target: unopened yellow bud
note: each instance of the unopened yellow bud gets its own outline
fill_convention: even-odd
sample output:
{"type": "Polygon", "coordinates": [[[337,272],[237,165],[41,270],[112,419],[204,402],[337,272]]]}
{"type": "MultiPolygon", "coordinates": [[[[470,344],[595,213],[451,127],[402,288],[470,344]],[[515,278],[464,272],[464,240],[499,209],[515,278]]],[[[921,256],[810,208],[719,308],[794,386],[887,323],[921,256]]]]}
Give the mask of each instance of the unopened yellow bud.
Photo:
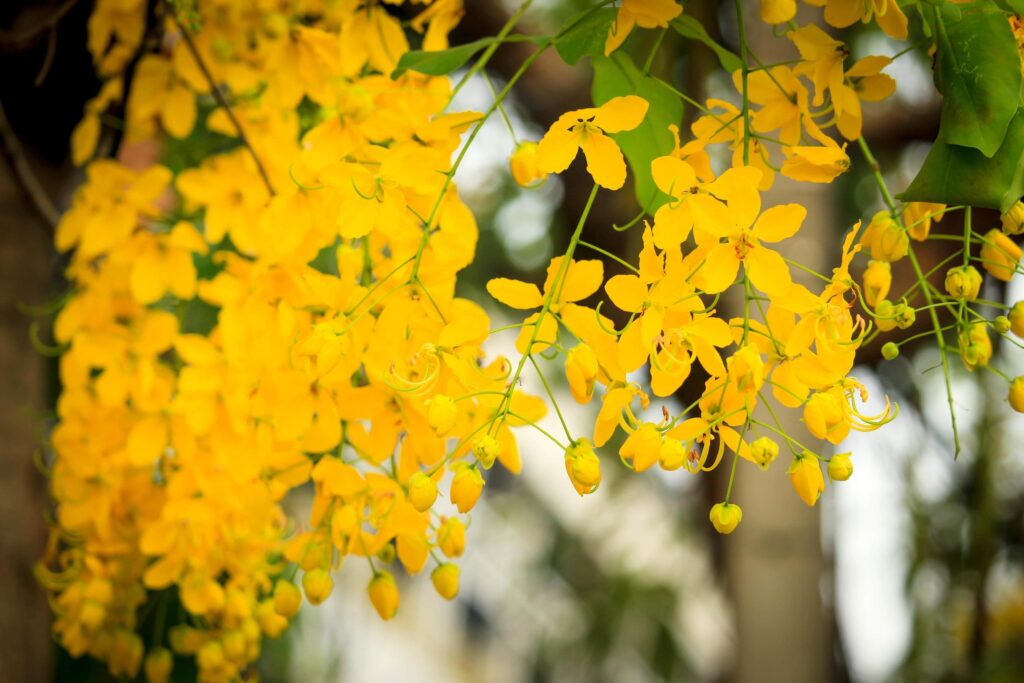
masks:
{"type": "Polygon", "coordinates": [[[571,482],[579,495],[589,494],[596,490],[601,481],[600,462],[589,439],[581,438],[565,450],[565,464],[567,473],[571,482]]]}
{"type": "Polygon", "coordinates": [[[764,363],[760,353],[754,345],[749,344],[737,350],[728,360],[728,374],[730,378],[741,392],[749,394],[757,394],[764,382],[764,363]]]}
{"type": "Polygon", "coordinates": [[[459,588],[460,570],[458,566],[452,563],[443,563],[436,567],[431,574],[431,579],[435,589],[441,597],[447,600],[452,600],[458,594],[459,588]]]}
{"type": "Polygon", "coordinates": [[[235,629],[224,634],[221,641],[225,658],[236,665],[241,666],[245,664],[245,658],[247,647],[245,635],[240,629],[235,629]]]}
{"type": "Polygon", "coordinates": [[[892,281],[890,264],[885,261],[871,260],[864,272],[863,279],[863,291],[865,299],[869,306],[874,307],[888,296],[892,281]]]}
{"type": "Polygon", "coordinates": [[[1011,382],[1008,397],[1008,402],[1013,409],[1018,412],[1024,413],[1024,376],[1019,376],[1011,382]]]}
{"type": "Polygon", "coordinates": [[[966,331],[959,332],[958,338],[961,357],[966,367],[972,371],[978,368],[987,366],[991,358],[993,351],[991,340],[988,334],[986,323],[981,322],[972,324],[966,331]]]}
{"type": "Polygon", "coordinates": [[[298,612],[301,606],[302,595],[300,591],[296,585],[290,581],[279,579],[275,585],[273,596],[273,603],[275,611],[282,616],[289,619],[295,616],[298,612]]]}
{"type": "Polygon", "coordinates": [[[525,188],[533,186],[540,180],[544,179],[547,174],[540,170],[537,158],[537,142],[527,141],[519,144],[510,158],[510,168],[512,176],[518,185],[525,188]]]}
{"type": "Polygon", "coordinates": [[[499,442],[493,437],[487,434],[476,437],[472,445],[473,452],[483,468],[490,469],[499,455],[501,450],[499,442]]]}
{"type": "Polygon", "coordinates": [[[638,472],[644,471],[658,461],[662,439],[661,434],[656,425],[648,422],[642,424],[635,430],[631,432],[620,448],[619,454],[622,459],[632,464],[633,469],[638,472]]]}
{"type": "Polygon", "coordinates": [[[211,671],[222,667],[225,663],[225,655],[222,644],[216,640],[211,640],[202,646],[197,653],[196,660],[200,671],[211,671]]]}
{"type": "Polygon", "coordinates": [[[87,600],[83,602],[78,615],[78,620],[85,629],[91,631],[98,629],[102,624],[106,615],[106,609],[104,605],[94,600],[87,600]]]}
{"type": "Polygon", "coordinates": [[[377,553],[376,556],[378,560],[385,564],[390,564],[395,560],[397,553],[395,544],[390,542],[383,545],[377,553]]]}
{"type": "Polygon", "coordinates": [[[730,534],[735,530],[742,520],[742,511],[739,505],[728,503],[718,503],[711,507],[709,515],[710,520],[716,531],[722,534],[730,534]]]}
{"type": "Polygon", "coordinates": [[[899,356],[900,352],[899,346],[893,342],[887,342],[882,346],[881,351],[882,356],[887,360],[893,360],[899,356]]]}
{"type": "Polygon", "coordinates": [[[319,605],[329,597],[333,589],[333,580],[327,570],[320,568],[315,568],[304,573],[302,580],[303,589],[307,599],[312,605],[319,605]]]}
{"type": "Polygon", "coordinates": [[[972,302],[978,297],[983,280],[981,273],[972,266],[968,265],[951,268],[947,273],[945,280],[945,289],[950,296],[958,300],[972,302]]]}
{"type": "Polygon", "coordinates": [[[1024,233],[1024,203],[1017,201],[1006,213],[1002,215],[1001,223],[1003,232],[1009,235],[1018,235],[1024,233]]]}
{"type": "Polygon", "coordinates": [[[874,215],[861,241],[869,247],[872,259],[890,262],[898,261],[906,256],[909,246],[909,238],[906,232],[900,225],[887,211],[881,211],[874,215]]]}
{"type": "Polygon", "coordinates": [[[278,637],[288,627],[288,620],[276,612],[273,602],[268,599],[259,603],[256,608],[255,617],[263,634],[268,638],[273,639],[278,637]]]}
{"type": "Polygon", "coordinates": [[[455,401],[446,395],[441,394],[437,394],[426,403],[427,407],[427,421],[430,426],[438,436],[444,436],[450,432],[454,427],[456,423],[458,415],[457,407],[455,401]]]}
{"type": "Polygon", "coordinates": [[[916,311],[904,302],[900,302],[895,304],[887,300],[883,300],[878,303],[875,311],[876,315],[875,322],[879,330],[887,332],[897,328],[906,329],[913,325],[916,320],[916,311]]]}
{"type": "Polygon", "coordinates": [[[599,371],[599,362],[595,352],[588,344],[579,344],[568,352],[565,363],[566,374],[571,392],[576,401],[582,404],[589,403],[593,396],[599,371]]]}
{"type": "Polygon", "coordinates": [[[385,620],[393,618],[399,607],[400,597],[398,589],[393,576],[390,572],[384,571],[376,574],[370,582],[367,588],[370,600],[380,617],[385,620]]]}
{"type": "Polygon", "coordinates": [[[853,472],[853,466],[850,453],[841,453],[833,455],[829,460],[827,469],[830,481],[845,481],[849,479],[853,472]]]}
{"type": "Polygon", "coordinates": [[[451,484],[450,495],[451,502],[456,505],[460,513],[466,513],[474,507],[482,492],[484,485],[484,479],[477,468],[466,463],[458,463],[454,468],[455,474],[451,484]]]}
{"type": "Polygon", "coordinates": [[[993,319],[993,329],[999,334],[1004,334],[1011,330],[1012,325],[1008,317],[1001,315],[993,319]]]}
{"type": "Polygon", "coordinates": [[[751,443],[750,450],[751,456],[756,464],[764,470],[767,470],[770,465],[777,457],[779,453],[779,446],[775,441],[767,437],[760,437],[751,443]]]}
{"type": "Polygon", "coordinates": [[[460,519],[452,517],[444,520],[438,529],[437,534],[437,543],[444,555],[450,558],[460,557],[463,553],[465,548],[465,526],[460,519]]]}
{"type": "Polygon", "coordinates": [[[147,683],[165,683],[169,680],[173,667],[173,656],[171,652],[165,648],[161,647],[157,647],[149,651],[145,658],[143,667],[147,683]]]}
{"type": "Polygon", "coordinates": [[[814,393],[807,401],[804,406],[803,419],[810,433],[818,439],[827,439],[833,443],[837,443],[848,435],[850,425],[843,404],[843,398],[830,391],[814,393]]]}
{"type": "Polygon", "coordinates": [[[1024,300],[1015,303],[1011,309],[1008,316],[1011,325],[1010,329],[1016,336],[1024,338],[1024,300]]]}
{"type": "Polygon", "coordinates": [[[659,451],[658,457],[660,466],[667,471],[673,471],[682,467],[685,462],[687,455],[686,446],[678,439],[671,437],[665,437],[662,442],[659,451]]]}
{"type": "Polygon", "coordinates": [[[981,249],[980,254],[982,265],[993,277],[1006,282],[1010,281],[1016,271],[1017,265],[1022,255],[1022,250],[1015,242],[997,229],[993,228],[983,238],[984,243],[981,249]]]}
{"type": "Polygon", "coordinates": [[[438,490],[436,482],[424,472],[420,471],[413,474],[408,483],[408,500],[418,512],[424,512],[428,510],[433,506],[438,494],[438,490]]]}
{"type": "Polygon", "coordinates": [[[796,456],[788,470],[792,484],[801,499],[809,506],[813,506],[824,490],[824,478],[817,457],[809,451],[805,451],[796,456]]]}

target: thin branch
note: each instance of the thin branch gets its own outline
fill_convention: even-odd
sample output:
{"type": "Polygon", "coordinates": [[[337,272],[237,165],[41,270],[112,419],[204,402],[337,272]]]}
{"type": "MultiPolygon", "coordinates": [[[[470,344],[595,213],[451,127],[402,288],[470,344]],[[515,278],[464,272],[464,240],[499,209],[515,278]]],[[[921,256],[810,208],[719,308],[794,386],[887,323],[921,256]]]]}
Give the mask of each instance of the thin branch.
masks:
{"type": "Polygon", "coordinates": [[[0,103],[0,140],[3,154],[22,189],[32,206],[49,228],[51,232],[55,231],[61,214],[49,197],[29,164],[19,140],[11,127],[1,101],[0,103]]]}
{"type": "Polygon", "coordinates": [[[7,51],[19,51],[28,47],[33,44],[40,34],[46,31],[52,31],[57,25],[74,7],[80,0],[65,0],[54,12],[38,23],[22,31],[13,31],[0,29],[0,49],[7,51]]]}
{"type": "Polygon", "coordinates": [[[238,133],[240,141],[248,150],[271,196],[275,195],[274,189],[266,170],[253,147],[249,141],[238,119],[202,57],[190,33],[176,15],[175,22],[182,35],[183,39],[209,85],[216,101],[222,107],[238,133]]]}

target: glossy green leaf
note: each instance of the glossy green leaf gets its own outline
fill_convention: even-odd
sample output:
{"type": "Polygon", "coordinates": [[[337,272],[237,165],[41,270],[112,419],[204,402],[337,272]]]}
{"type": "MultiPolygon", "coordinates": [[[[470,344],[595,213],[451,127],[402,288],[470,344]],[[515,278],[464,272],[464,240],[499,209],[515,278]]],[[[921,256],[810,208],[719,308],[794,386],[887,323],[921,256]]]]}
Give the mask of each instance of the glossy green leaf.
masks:
{"type": "Polygon", "coordinates": [[[1003,143],[992,157],[988,158],[979,150],[938,141],[933,146],[918,175],[900,198],[906,201],[922,201],[943,203],[949,205],[966,205],[996,209],[1004,212],[1024,195],[1024,113],[1017,113],[1010,123],[1003,143]]]}
{"type": "Polygon", "coordinates": [[[409,70],[424,74],[437,76],[449,74],[462,66],[479,51],[496,42],[496,38],[491,37],[452,47],[445,50],[433,51],[411,50],[402,55],[397,66],[391,75],[392,79],[397,79],[409,70]]]}
{"type": "Polygon", "coordinates": [[[960,5],[956,12],[944,6],[939,17],[935,74],[936,85],[943,96],[939,139],[949,143],[977,149],[990,158],[1000,147],[1010,122],[1018,108],[1021,84],[1020,62],[1014,37],[1005,14],[992,3],[982,0],[966,5],[960,5]]]}
{"type": "Polygon", "coordinates": [[[595,73],[592,94],[595,105],[600,105],[617,96],[637,95],[647,100],[650,106],[644,121],[636,129],[619,133],[613,136],[622,150],[632,170],[637,200],[648,212],[652,212],[670,198],[658,190],[654,183],[651,171],[651,162],[656,158],[670,153],[674,147],[674,139],[668,128],[671,124],[680,125],[683,113],[683,102],[664,84],[643,74],[625,51],[618,51],[611,57],[594,57],[593,64],[595,73]]]}
{"type": "Polygon", "coordinates": [[[735,54],[722,46],[712,39],[700,22],[692,16],[682,13],[671,22],[672,27],[683,37],[701,42],[714,51],[722,67],[730,73],[742,68],[741,59],[735,54]]]}
{"type": "Polygon", "coordinates": [[[616,10],[610,7],[593,11],[589,10],[569,24],[573,27],[558,38],[555,47],[559,54],[565,62],[574,66],[582,57],[603,55],[605,44],[609,30],[616,17],[616,10]]]}

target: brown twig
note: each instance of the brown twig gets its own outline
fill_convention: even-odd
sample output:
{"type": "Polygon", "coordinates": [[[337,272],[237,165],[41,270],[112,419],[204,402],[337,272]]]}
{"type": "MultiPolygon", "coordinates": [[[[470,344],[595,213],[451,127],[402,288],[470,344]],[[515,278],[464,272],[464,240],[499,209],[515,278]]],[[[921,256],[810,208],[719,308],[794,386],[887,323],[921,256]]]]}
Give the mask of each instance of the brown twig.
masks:
{"type": "Polygon", "coordinates": [[[67,0],[50,15],[33,26],[21,31],[12,31],[0,28],[0,49],[7,51],[19,51],[29,46],[45,31],[55,29],[57,25],[74,7],[80,0],[67,0]]]}
{"type": "Polygon", "coordinates": [[[190,33],[179,19],[175,16],[175,22],[182,35],[183,39],[209,85],[216,101],[224,110],[230,121],[237,131],[240,141],[248,150],[271,196],[276,195],[268,174],[257,154],[247,137],[240,122],[236,116],[223,92],[218,85],[204,60],[202,58],[190,33]]]}
{"type": "Polygon", "coordinates": [[[0,104],[0,140],[3,154],[24,193],[37,213],[45,222],[51,231],[55,231],[60,219],[60,213],[49,197],[29,164],[19,140],[11,127],[1,101],[0,104]]]}

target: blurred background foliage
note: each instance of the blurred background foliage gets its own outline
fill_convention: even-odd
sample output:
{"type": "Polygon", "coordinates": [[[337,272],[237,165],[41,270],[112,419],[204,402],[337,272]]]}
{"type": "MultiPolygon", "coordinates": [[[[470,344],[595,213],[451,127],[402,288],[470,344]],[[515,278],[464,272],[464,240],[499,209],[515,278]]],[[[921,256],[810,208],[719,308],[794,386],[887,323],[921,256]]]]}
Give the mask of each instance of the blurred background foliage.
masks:
{"type": "MultiPolygon", "coordinates": [[[[993,397],[984,377],[955,378],[966,449],[954,462],[935,351],[911,348],[896,361],[857,371],[878,395],[887,391],[904,408],[898,422],[876,434],[849,440],[858,472],[849,483],[830,488],[818,509],[796,508],[798,526],[761,530],[749,520],[728,540],[712,534],[705,513],[723,486],[716,476],[695,479],[681,472],[631,475],[616,463],[617,442],[603,450],[607,480],[598,494],[581,501],[565,482],[560,456],[539,440],[523,439],[525,473],[517,479],[495,468],[483,504],[474,511],[460,597],[444,604],[424,581],[402,581],[403,609],[394,623],[380,623],[362,596],[366,568],[344,567],[329,603],[306,611],[287,636],[266,644],[260,675],[265,681],[466,681],[507,682],[780,681],[1022,681],[1024,673],[1024,424],[993,397]],[[739,566],[745,553],[777,568],[752,577],[739,566]]],[[[25,195],[24,180],[8,163],[0,171],[0,366],[0,424],[6,439],[0,458],[0,681],[105,681],[104,667],[60,653],[48,635],[48,606],[32,582],[31,568],[45,544],[45,481],[32,465],[56,395],[56,366],[30,343],[28,309],[60,299],[61,264],[48,245],[53,221],[25,195]]],[[[510,101],[507,121],[491,120],[457,178],[482,227],[476,261],[461,278],[462,296],[488,303],[483,284],[496,275],[538,280],[582,208],[590,186],[580,164],[536,190],[522,191],[511,180],[505,162],[517,139],[535,139],[559,113],[590,104],[590,74],[585,64],[571,70],[552,53],[541,58],[510,101]]],[[[80,176],[68,163],[67,139],[85,101],[97,88],[83,43],[90,2],[7,1],[0,8],[0,123],[7,162],[29,164],[57,208],[65,206],[80,176]]],[[[939,121],[928,55],[917,49],[892,65],[900,94],[867,112],[866,131],[891,185],[903,188],[920,166],[939,121]]],[[[802,246],[834,259],[841,233],[879,208],[869,170],[854,157],[854,169],[812,207],[813,241],[802,246]]],[[[668,30],[651,70],[695,99],[735,96],[711,49],[668,30]]],[[[601,194],[586,239],[613,253],[636,253],[640,230],[615,231],[635,215],[633,192],[601,194]]],[[[466,18],[451,38],[455,44],[493,34],[517,4],[511,0],[466,0],[466,18]]],[[[523,31],[548,35],[591,3],[586,0],[538,0],[524,20],[523,31]]],[[[690,0],[685,9],[727,48],[736,48],[733,3],[690,0]]],[[[226,141],[199,128],[191,137],[159,152],[173,169],[187,168],[226,141]]],[[[777,468],[738,494],[743,505],[793,495],[777,468]]],[[[500,49],[486,77],[498,88],[532,47],[518,42],[500,49]]],[[[855,26],[846,36],[857,54],[895,54],[903,47],[855,26]]],[[[492,95],[487,80],[476,77],[461,94],[456,107],[483,109],[492,95]]],[[[659,34],[637,30],[626,47],[641,64],[659,34]]],[[[153,596],[140,616],[144,623],[178,604],[175,594],[153,596]]],[[[565,400],[567,419],[583,430],[590,410],[565,400]]],[[[766,61],[782,40],[754,35],[754,50],[766,61]]],[[[1024,359],[1019,349],[1001,349],[998,363],[1019,369],[1024,359]]],[[[188,318],[197,330],[213,324],[210,311],[196,310],[188,318]]],[[[921,260],[935,264],[946,255],[931,242],[921,260]]],[[[984,298],[1016,301],[1024,292],[990,291],[984,298]]],[[[493,352],[511,352],[511,340],[498,338],[493,352]]],[[[179,659],[175,681],[194,676],[179,659]]],[[[684,130],[696,113],[689,107],[683,113],[684,130]]]]}

